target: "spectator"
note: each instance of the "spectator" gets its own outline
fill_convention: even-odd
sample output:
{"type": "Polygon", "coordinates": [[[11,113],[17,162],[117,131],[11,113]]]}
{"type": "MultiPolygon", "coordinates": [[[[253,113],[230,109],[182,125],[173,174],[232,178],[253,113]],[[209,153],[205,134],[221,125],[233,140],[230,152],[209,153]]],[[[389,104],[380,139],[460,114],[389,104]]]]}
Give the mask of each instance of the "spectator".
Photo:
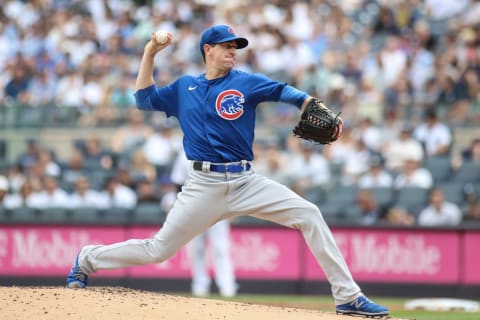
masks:
{"type": "Polygon", "coordinates": [[[433,109],[428,109],[425,113],[423,123],[418,126],[413,132],[413,137],[422,143],[425,149],[426,156],[449,156],[452,142],[452,135],[449,127],[440,121],[437,116],[437,112],[433,109]]]}
{"type": "Polygon", "coordinates": [[[292,179],[289,173],[292,169],[285,169],[289,164],[288,157],[280,148],[280,147],[276,141],[268,141],[264,143],[254,143],[254,165],[257,172],[285,185],[291,185],[292,179]]]}
{"type": "Polygon", "coordinates": [[[42,190],[38,192],[32,194],[29,202],[31,207],[36,209],[57,208],[67,208],[69,204],[69,197],[66,191],[62,189],[58,186],[58,182],[56,178],[52,176],[44,176],[42,179],[42,190]]]}
{"type": "MultiPolygon", "coordinates": [[[[142,149],[138,149],[132,154],[129,168],[132,178],[134,182],[146,180],[152,182],[156,180],[157,176],[157,172],[155,166],[150,163],[147,158],[142,149]]],[[[161,148],[157,150],[162,150],[161,148]]]]}
{"type": "MultiPolygon", "coordinates": [[[[160,123],[155,126],[155,132],[147,138],[142,148],[148,162],[158,167],[168,168],[173,163],[177,154],[181,147],[182,137],[176,129],[176,123],[171,119],[163,119],[160,123]],[[158,150],[162,150],[162,152],[158,152],[158,150]]],[[[168,173],[168,169],[164,171],[168,173]]]]}
{"type": "Polygon", "coordinates": [[[137,180],[135,189],[137,197],[137,204],[144,203],[152,203],[156,204],[160,207],[161,198],[160,193],[155,182],[146,179],[142,179],[138,181],[137,180]]]}
{"type": "Polygon", "coordinates": [[[380,149],[383,143],[381,131],[372,121],[370,118],[365,118],[360,121],[357,130],[354,130],[354,134],[358,140],[362,140],[370,151],[376,152],[380,151],[380,149]]]}
{"type": "Polygon", "coordinates": [[[360,189],[357,193],[356,200],[356,204],[360,211],[361,215],[358,221],[361,225],[372,225],[378,222],[382,218],[385,213],[385,208],[384,208],[378,204],[373,195],[372,192],[366,189],[360,189]]]}
{"type": "Polygon", "coordinates": [[[105,197],[109,208],[121,208],[132,209],[136,206],[137,202],[137,197],[135,191],[128,187],[120,183],[116,177],[110,177],[105,184],[105,191],[102,192],[102,196],[105,197]]]}
{"type": "Polygon", "coordinates": [[[0,176],[0,207],[3,206],[5,206],[5,198],[6,198],[9,191],[9,184],[8,180],[5,176],[1,175],[0,176]]]}
{"type": "Polygon", "coordinates": [[[102,197],[99,192],[90,188],[90,182],[88,176],[80,175],[75,179],[73,192],[69,195],[69,208],[93,208],[104,209],[108,208],[108,202],[106,201],[106,197],[102,197]]]}
{"type": "Polygon", "coordinates": [[[418,217],[418,225],[423,226],[456,226],[461,222],[462,218],[462,213],[460,209],[456,204],[449,202],[444,199],[444,194],[442,190],[438,188],[433,188],[430,194],[429,200],[430,204],[425,208],[421,211],[418,217]]]}
{"type": "Polygon", "coordinates": [[[397,207],[391,207],[387,212],[383,221],[387,224],[399,226],[411,226],[415,225],[415,216],[410,213],[403,208],[397,207]]]}
{"type": "Polygon", "coordinates": [[[28,88],[30,80],[28,75],[25,69],[21,67],[14,67],[13,70],[13,74],[12,79],[5,85],[4,90],[5,98],[13,102],[24,105],[28,103],[28,88]]]}
{"type": "Polygon", "coordinates": [[[28,103],[33,106],[46,107],[53,106],[55,99],[56,90],[56,86],[55,81],[51,74],[46,70],[42,70],[35,74],[32,79],[29,83],[27,95],[28,103]]]}
{"type": "Polygon", "coordinates": [[[469,223],[480,223],[480,202],[479,198],[469,202],[466,208],[465,217],[464,215],[463,221],[469,223]]]}
{"type": "Polygon", "coordinates": [[[70,187],[74,185],[76,180],[81,176],[84,176],[88,174],[88,169],[85,165],[85,160],[82,152],[78,149],[74,149],[69,155],[67,163],[65,163],[63,167],[62,182],[66,185],[70,187]]]}
{"type": "Polygon", "coordinates": [[[21,207],[32,207],[31,199],[35,191],[34,186],[31,180],[25,180],[18,191],[8,194],[4,200],[4,204],[5,208],[10,209],[21,207]]]}
{"type": "Polygon", "coordinates": [[[480,163],[480,138],[474,138],[470,143],[470,145],[461,152],[462,160],[465,161],[472,161],[480,163]]]}
{"type": "Polygon", "coordinates": [[[356,140],[355,150],[346,160],[342,168],[342,175],[341,182],[346,185],[357,184],[360,177],[362,175],[369,169],[368,161],[371,155],[371,153],[365,144],[362,140],[356,140]]]}
{"type": "Polygon", "coordinates": [[[316,150],[315,146],[312,142],[306,141],[301,141],[301,153],[295,154],[290,161],[290,172],[293,183],[292,188],[301,195],[304,195],[306,189],[314,186],[328,188],[331,179],[330,168],[328,162],[320,152],[319,150],[316,150]]]}
{"type": "Polygon", "coordinates": [[[389,188],[393,186],[393,179],[392,175],[385,170],[383,166],[383,161],[379,155],[372,155],[368,162],[369,166],[369,170],[359,178],[358,183],[358,187],[363,189],[380,187],[389,188]]]}
{"type": "Polygon", "coordinates": [[[100,168],[104,170],[108,170],[112,169],[113,165],[113,159],[110,153],[107,149],[103,147],[102,142],[98,136],[93,135],[85,139],[84,149],[82,149],[85,165],[89,168],[100,168]]]}
{"type": "Polygon", "coordinates": [[[357,140],[354,135],[352,125],[347,122],[344,125],[344,129],[342,137],[332,145],[326,146],[324,154],[331,164],[338,167],[343,166],[348,159],[356,152],[356,148],[357,140]]]}
{"type": "Polygon", "coordinates": [[[152,135],[153,131],[151,127],[145,123],[144,114],[137,109],[133,108],[129,110],[128,119],[128,123],[122,126],[115,131],[112,137],[112,146],[111,148],[113,152],[119,155],[131,153],[135,149],[143,145],[148,138],[152,135]]]}
{"type": "Polygon", "coordinates": [[[58,178],[61,174],[61,168],[60,166],[55,159],[53,151],[46,148],[42,148],[39,152],[39,156],[37,164],[41,169],[43,173],[43,174],[56,177],[58,178]]]}
{"type": "Polygon", "coordinates": [[[26,177],[18,163],[17,163],[10,165],[6,173],[6,177],[7,177],[10,183],[10,188],[12,192],[18,192],[24,183],[26,179],[26,177]]]}
{"type": "Polygon", "coordinates": [[[26,149],[20,153],[17,159],[17,163],[18,163],[22,171],[26,171],[28,167],[32,166],[33,165],[38,162],[40,151],[40,143],[35,139],[29,138],[31,139],[27,139],[26,144],[26,149]]]}
{"type": "Polygon", "coordinates": [[[420,142],[412,138],[413,127],[409,124],[405,124],[402,128],[400,133],[398,139],[390,142],[386,147],[383,153],[386,159],[386,168],[393,171],[398,172],[403,168],[408,158],[417,159],[422,162],[424,155],[424,151],[420,142]]]}
{"type": "Polygon", "coordinates": [[[394,187],[397,189],[408,187],[417,187],[426,189],[430,189],[433,185],[433,178],[431,173],[427,169],[420,166],[421,163],[419,159],[411,157],[407,159],[403,168],[398,175],[394,178],[394,187]]]}

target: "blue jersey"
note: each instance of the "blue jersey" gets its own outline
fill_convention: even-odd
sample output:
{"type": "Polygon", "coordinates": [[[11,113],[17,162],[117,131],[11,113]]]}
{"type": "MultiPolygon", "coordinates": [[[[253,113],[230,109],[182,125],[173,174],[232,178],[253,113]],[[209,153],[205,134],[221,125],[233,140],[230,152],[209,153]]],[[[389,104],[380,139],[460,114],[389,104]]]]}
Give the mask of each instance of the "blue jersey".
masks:
{"type": "Polygon", "coordinates": [[[217,162],[234,162],[242,160],[253,160],[252,144],[254,139],[255,113],[257,105],[262,102],[279,100],[282,91],[286,84],[272,80],[261,74],[252,74],[237,70],[232,70],[224,77],[211,80],[206,79],[204,74],[198,77],[188,76],[182,76],[169,85],[159,88],[153,85],[137,91],[135,95],[138,108],[144,110],[156,110],[163,111],[169,116],[173,116],[177,118],[184,134],[183,143],[186,155],[189,160],[195,160],[217,162]]]}

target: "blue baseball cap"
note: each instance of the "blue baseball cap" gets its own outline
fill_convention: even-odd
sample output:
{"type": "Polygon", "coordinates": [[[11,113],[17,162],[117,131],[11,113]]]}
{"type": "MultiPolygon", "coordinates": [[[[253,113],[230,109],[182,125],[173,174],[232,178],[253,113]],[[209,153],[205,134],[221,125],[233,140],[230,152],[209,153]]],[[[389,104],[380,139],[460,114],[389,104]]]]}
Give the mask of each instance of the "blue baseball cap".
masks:
{"type": "Polygon", "coordinates": [[[217,44],[231,41],[235,41],[237,44],[237,49],[241,49],[248,46],[248,40],[245,38],[236,36],[232,28],[226,25],[217,25],[209,28],[205,30],[202,34],[200,42],[200,50],[203,57],[204,55],[203,48],[204,44],[217,44]]]}

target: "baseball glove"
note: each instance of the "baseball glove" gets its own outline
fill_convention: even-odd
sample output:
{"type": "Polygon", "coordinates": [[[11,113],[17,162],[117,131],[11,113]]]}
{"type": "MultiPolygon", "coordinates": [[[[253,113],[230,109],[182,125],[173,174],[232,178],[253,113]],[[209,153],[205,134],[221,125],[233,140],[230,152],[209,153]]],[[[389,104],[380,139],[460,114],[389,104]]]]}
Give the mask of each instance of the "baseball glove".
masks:
{"type": "Polygon", "coordinates": [[[340,113],[336,114],[332,111],[319,99],[313,98],[308,103],[303,111],[299,122],[293,130],[293,134],[298,137],[306,140],[316,142],[320,144],[329,144],[337,140],[342,135],[343,123],[340,117],[339,118],[340,113]]]}

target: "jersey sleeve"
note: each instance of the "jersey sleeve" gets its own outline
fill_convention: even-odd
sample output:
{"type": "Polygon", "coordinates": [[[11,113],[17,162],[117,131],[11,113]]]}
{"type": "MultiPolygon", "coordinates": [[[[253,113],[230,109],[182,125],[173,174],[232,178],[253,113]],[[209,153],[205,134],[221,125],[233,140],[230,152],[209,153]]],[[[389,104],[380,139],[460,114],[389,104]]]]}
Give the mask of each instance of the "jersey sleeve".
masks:
{"type": "Polygon", "coordinates": [[[262,102],[272,101],[276,102],[279,101],[283,89],[287,84],[273,80],[266,76],[261,74],[251,74],[248,82],[252,84],[251,91],[249,95],[252,100],[256,105],[262,102]]]}
{"type": "Polygon", "coordinates": [[[167,116],[178,116],[178,96],[177,91],[178,81],[176,81],[164,87],[157,87],[154,85],[136,91],[134,95],[136,101],[136,105],[138,109],[150,111],[161,111],[165,112],[167,116]]]}

